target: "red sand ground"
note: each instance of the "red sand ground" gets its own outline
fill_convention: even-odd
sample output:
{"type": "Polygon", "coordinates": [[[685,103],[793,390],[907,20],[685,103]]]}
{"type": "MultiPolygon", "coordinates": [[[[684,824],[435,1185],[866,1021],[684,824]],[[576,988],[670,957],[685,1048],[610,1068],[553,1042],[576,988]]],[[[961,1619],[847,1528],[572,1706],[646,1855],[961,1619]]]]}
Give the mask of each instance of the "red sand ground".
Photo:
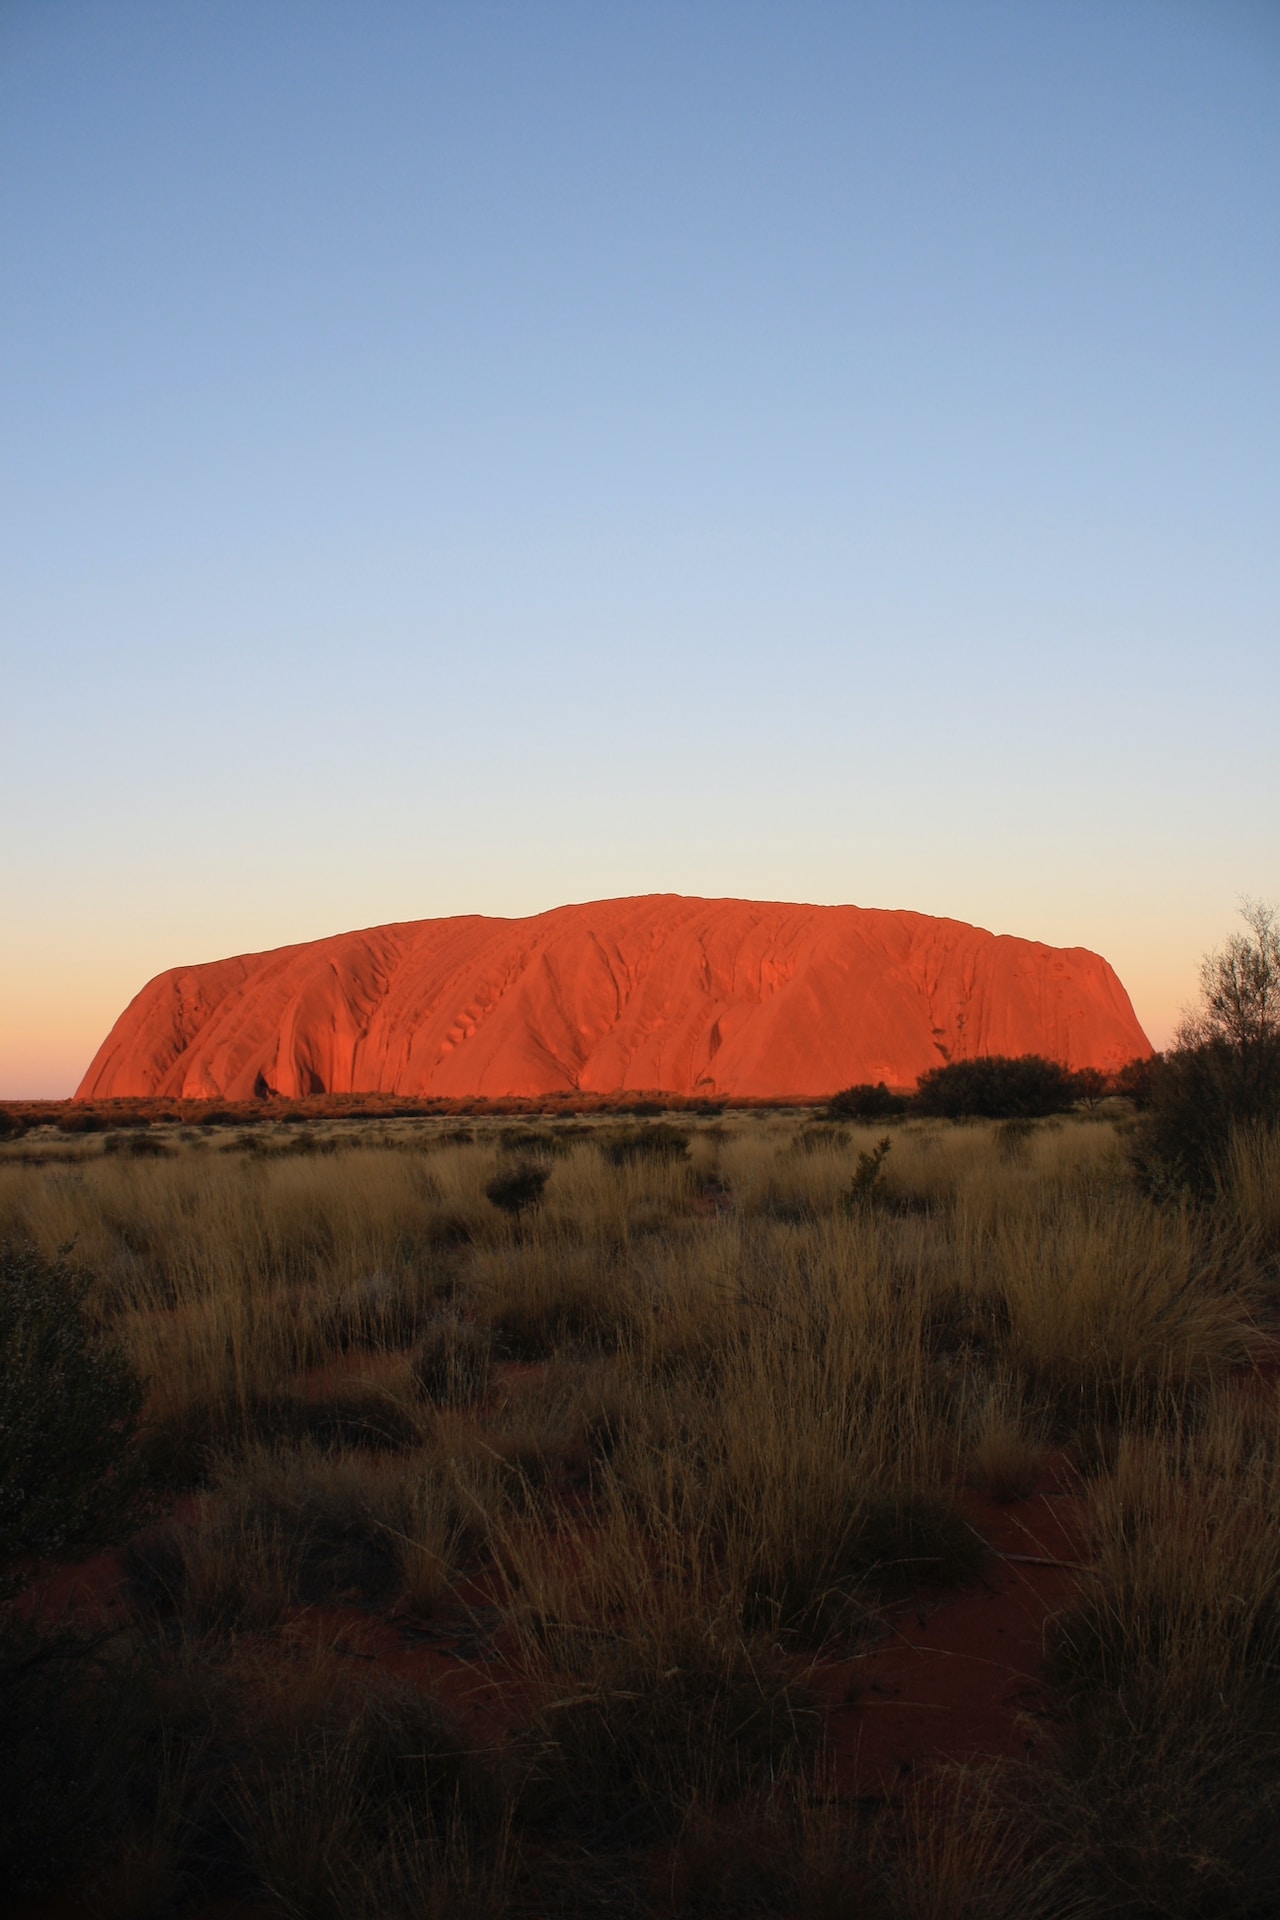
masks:
{"type": "MultiPolygon", "coordinates": [[[[1089,1576],[1080,1564],[1081,1501],[1062,1462],[1054,1462],[1031,1497],[1000,1506],[970,1489],[961,1496],[967,1516],[993,1550],[976,1582],[955,1592],[922,1594],[892,1609],[884,1636],[855,1657],[824,1659],[812,1679],[828,1713],[827,1738],[836,1792],[850,1805],[898,1800],[938,1761],[1023,1755],[1033,1742],[1036,1717],[1043,1709],[1041,1688],[1046,1620],[1069,1602],[1078,1579],[1089,1576]]],[[[431,1620],[407,1620],[339,1606],[298,1610],[293,1630],[324,1641],[352,1659],[436,1688],[477,1740],[500,1739],[518,1712],[510,1670],[488,1637],[489,1594],[464,1588],[457,1605],[431,1620]]],[[[77,1566],[56,1569],[40,1589],[39,1611],[51,1619],[66,1608],[106,1621],[127,1615],[119,1554],[109,1551],[77,1566]]],[[[24,1906],[21,1920],[94,1920],[99,1903],[68,1895],[24,1906]]],[[[193,1920],[259,1920],[259,1909],[221,1902],[193,1912],[193,1920]]]]}
{"type": "Polygon", "coordinates": [[[118,1019],[77,1090],[80,1101],[130,1097],[246,1100],[272,1092],[288,1098],[356,1091],[454,1099],[661,1089],[680,1096],[816,1098],[863,1080],[907,1088],[942,1059],[1037,1052],[1072,1066],[1111,1069],[1152,1050],[1108,962],[1083,948],[1061,949],[911,912],[653,896],[563,907],[520,921],[467,917],[404,923],[166,972],[147,985],[118,1019]]]}

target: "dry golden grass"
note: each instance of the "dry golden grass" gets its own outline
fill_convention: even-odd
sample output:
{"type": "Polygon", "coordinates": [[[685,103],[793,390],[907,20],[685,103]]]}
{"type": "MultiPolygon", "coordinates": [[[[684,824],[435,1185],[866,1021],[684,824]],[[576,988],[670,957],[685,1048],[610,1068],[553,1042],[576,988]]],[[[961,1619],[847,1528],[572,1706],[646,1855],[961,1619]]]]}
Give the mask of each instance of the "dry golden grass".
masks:
{"type": "MultiPolygon", "coordinates": [[[[1268,1913],[1280,1900],[1270,1833],[1280,1831],[1280,1418],[1272,1390],[1239,1391],[1271,1310],[1280,1237],[1280,1156],[1272,1139],[1240,1137],[1216,1209],[1158,1207],[1131,1186],[1116,1126],[1100,1116],[1026,1126],[895,1124],[879,1179],[850,1199],[857,1167],[884,1131],[770,1112],[679,1123],[647,1153],[642,1122],[331,1125],[300,1150],[284,1127],[232,1139],[152,1128],[165,1152],[141,1157],[78,1142],[0,1148],[0,1235],[69,1255],[93,1280],[93,1313],[127,1348],[147,1384],[146,1447],[158,1482],[200,1488],[188,1518],[132,1543],[136,1591],[237,1705],[201,1706],[253,1887],[282,1913],[530,1911],[530,1856],[619,1855],[614,1892],[656,1835],[672,1843],[688,1913],[752,1912],[749,1883],[714,1864],[747,1844],[776,1912],[918,1916],[1268,1913]],[[812,1795],[820,1726],[805,1675],[817,1653],[862,1643],[896,1593],[968,1578],[982,1551],[955,1504],[966,1478],[1002,1500],[1030,1491],[1050,1442],[1069,1445],[1089,1478],[1093,1571],[1053,1639],[1063,1737],[1030,1771],[958,1769],[870,1834],[812,1795]],[[319,1680],[296,1655],[299,1609],[339,1605],[392,1618],[457,1610],[478,1581],[498,1604],[517,1720],[502,1767],[469,1755],[436,1706],[357,1688],[332,1655],[319,1680]],[[484,1197],[510,1143],[549,1168],[540,1205],[511,1218],[484,1197]],[[402,1774],[394,1750],[430,1723],[451,1787],[402,1774]]],[[[152,1828],[156,1860],[184,1847],[157,1787],[152,1828]]],[[[148,1858],[144,1818],[128,1844],[148,1858]]]]}
{"type": "Polygon", "coordinates": [[[998,1503],[1024,1498],[1033,1490],[1041,1473],[1047,1452],[1043,1431],[1043,1418],[1028,1408],[1024,1395],[1010,1379],[993,1379],[986,1398],[976,1409],[972,1424],[972,1466],[979,1485],[998,1503]]]}
{"type": "Polygon", "coordinates": [[[352,1675],[352,1662],[322,1644],[293,1662],[264,1658],[259,1649],[239,1656],[229,1675],[225,1729],[235,1757],[223,1786],[221,1811],[243,1854],[249,1878],[269,1911],[339,1920],[418,1920],[486,1920],[510,1912],[512,1864],[504,1789],[487,1756],[471,1748],[452,1714],[432,1694],[382,1679],[361,1682],[352,1675]]]}

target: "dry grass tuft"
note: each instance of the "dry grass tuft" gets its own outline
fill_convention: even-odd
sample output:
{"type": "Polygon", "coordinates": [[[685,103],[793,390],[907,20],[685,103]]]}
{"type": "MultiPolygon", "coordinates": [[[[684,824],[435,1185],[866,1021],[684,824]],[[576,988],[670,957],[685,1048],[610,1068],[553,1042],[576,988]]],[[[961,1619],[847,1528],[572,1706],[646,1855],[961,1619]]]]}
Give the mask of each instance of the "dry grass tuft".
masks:
{"type": "Polygon", "coordinates": [[[1043,1417],[1030,1410],[1016,1384],[996,1378],[992,1382],[974,1418],[971,1463],[978,1484],[995,1501],[1005,1503],[1025,1498],[1033,1491],[1042,1471],[1047,1453],[1043,1430],[1043,1417]]]}
{"type": "Polygon", "coordinates": [[[414,1350],[411,1366],[413,1383],[418,1392],[441,1407],[470,1407],[483,1400],[488,1392],[492,1366],[492,1335],[487,1328],[452,1313],[439,1315],[428,1322],[414,1350]]]}
{"type": "Polygon", "coordinates": [[[469,1746],[452,1716],[432,1694],[382,1681],[355,1685],[340,1659],[315,1660],[295,1677],[277,1666],[241,1676],[237,1730],[248,1752],[233,1768],[226,1810],[245,1857],[250,1883],[278,1910],[342,1920],[395,1916],[486,1920],[509,1911],[511,1867],[504,1786],[491,1760],[469,1746]]]}
{"type": "Polygon", "coordinates": [[[587,1848],[606,1838],[635,1845],[672,1832],[689,1804],[717,1805],[802,1766],[818,1745],[822,1724],[815,1702],[795,1670],[766,1636],[741,1636],[714,1619],[700,1625],[675,1615],[653,1615],[637,1629],[561,1635],[555,1645],[556,1662],[544,1659],[543,1702],[516,1739],[527,1769],[521,1802],[524,1816],[538,1829],[570,1836],[587,1848]]]}
{"type": "Polygon", "coordinates": [[[314,1449],[260,1449],[223,1460],[198,1522],[156,1526],[128,1544],[125,1563],[138,1599],[153,1611],[176,1614],[192,1632],[223,1633],[276,1626],[297,1606],[399,1604],[407,1613],[430,1614],[445,1601],[461,1564],[483,1541],[488,1493],[482,1475],[467,1475],[440,1457],[413,1456],[384,1464],[359,1454],[324,1456],[314,1449]]]}

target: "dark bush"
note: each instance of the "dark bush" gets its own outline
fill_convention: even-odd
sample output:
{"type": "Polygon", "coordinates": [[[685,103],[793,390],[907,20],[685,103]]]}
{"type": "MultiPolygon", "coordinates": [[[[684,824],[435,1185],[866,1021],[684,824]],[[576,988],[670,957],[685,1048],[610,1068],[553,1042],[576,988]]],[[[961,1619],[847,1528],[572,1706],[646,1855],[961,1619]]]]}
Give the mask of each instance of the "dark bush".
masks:
{"type": "Polygon", "coordinates": [[[0,1108],[0,1139],[17,1137],[26,1131],[28,1122],[23,1118],[16,1115],[4,1108],[0,1108]]]}
{"type": "Polygon", "coordinates": [[[929,1493],[905,1493],[872,1502],[866,1512],[857,1542],[867,1581],[881,1596],[888,1597],[909,1591],[918,1586],[943,1587],[962,1584],[977,1575],[988,1552],[985,1544],[950,1498],[929,1493]]]}
{"type": "Polygon", "coordinates": [[[499,1153],[532,1156],[558,1155],[567,1151],[571,1143],[561,1134],[548,1127],[516,1126],[503,1127],[499,1133],[496,1144],[499,1153]]]}
{"type": "Polygon", "coordinates": [[[687,1158],[689,1150],[689,1136],[683,1128],[668,1122],[660,1121],[654,1124],[618,1129],[600,1135],[601,1150],[612,1164],[621,1165],[644,1159],[681,1160],[687,1158]]]}
{"type": "Polygon", "coordinates": [[[109,1134],[102,1150],[109,1155],[124,1155],[136,1158],[167,1157],[170,1150],[163,1140],[146,1132],[116,1131],[109,1134]]]}
{"type": "Polygon", "coordinates": [[[9,1618],[0,1630],[0,1863],[0,1882],[12,1897],[64,1888],[69,1877],[102,1866],[116,1851],[132,1825],[153,1815],[162,1749],[157,1701],[151,1675],[120,1640],[66,1630],[42,1633],[30,1623],[9,1618]]]}
{"type": "Polygon", "coordinates": [[[354,1381],[320,1398],[283,1390],[269,1394],[242,1396],[234,1392],[222,1398],[187,1402],[168,1419],[149,1417],[139,1440],[151,1482],[173,1488],[203,1486],[215,1458],[250,1444],[288,1446],[308,1444],[325,1453],[356,1451],[384,1453],[414,1449],[423,1443],[428,1424],[411,1407],[366,1383],[354,1381]]]}
{"type": "Polygon", "coordinates": [[[265,1900],[251,1903],[260,1911],[348,1920],[391,1920],[395,1916],[465,1920],[512,1911],[500,1889],[505,1791],[499,1767],[490,1754],[471,1749],[453,1715],[433,1693],[375,1678],[361,1691],[337,1679],[321,1703],[310,1695],[263,1726],[247,1713],[242,1750],[236,1755],[232,1821],[265,1900]]]}
{"type": "Polygon", "coordinates": [[[535,1161],[521,1161],[495,1175],[485,1187],[485,1195],[496,1208],[511,1215],[518,1221],[526,1211],[537,1207],[550,1174],[550,1167],[535,1161]]]}
{"type": "Polygon", "coordinates": [[[1206,1199],[1217,1190],[1222,1162],[1235,1129],[1251,1126],[1280,1128],[1280,1041],[1247,1057],[1220,1040],[1197,1047],[1175,1049],[1165,1056],[1153,1074],[1145,1109],[1133,1141],[1133,1160],[1142,1185],[1150,1192],[1185,1190],[1206,1199]]]}
{"type": "Polygon", "coordinates": [[[817,1646],[834,1635],[842,1638],[864,1631],[878,1606],[920,1588],[962,1585],[979,1572],[988,1548],[948,1495],[902,1489],[831,1513],[829,1531],[814,1551],[761,1565],[746,1596],[746,1617],[754,1624],[817,1646]]]}
{"type": "Polygon", "coordinates": [[[106,1124],[102,1117],[95,1112],[84,1110],[76,1110],[59,1115],[56,1124],[58,1130],[65,1133],[86,1133],[103,1131],[106,1124]]]}
{"type": "Polygon", "coordinates": [[[882,1080],[876,1084],[862,1083],[851,1086],[836,1093],[828,1103],[825,1110],[828,1117],[835,1120],[879,1119],[908,1112],[910,1102],[906,1096],[892,1093],[882,1080]]]}
{"type": "Polygon", "coordinates": [[[1110,1078],[1110,1091],[1129,1100],[1141,1111],[1149,1105],[1156,1076],[1163,1062],[1163,1055],[1157,1053],[1149,1056],[1137,1056],[1115,1071],[1110,1078]]]}
{"type": "Polygon", "coordinates": [[[950,1063],[923,1074],[918,1083],[913,1103],[917,1111],[930,1116],[952,1118],[1033,1118],[1070,1110],[1077,1097],[1075,1076],[1061,1064],[1033,1054],[1012,1058],[993,1054],[950,1063]]]}
{"type": "Polygon", "coordinates": [[[62,1261],[47,1262],[32,1247],[0,1247],[0,1594],[21,1584],[21,1563],[45,1555],[102,1545],[118,1535],[137,1503],[139,1480],[134,1440],[142,1389],[122,1350],[97,1338],[84,1310],[88,1281],[72,1274],[62,1261]]]}

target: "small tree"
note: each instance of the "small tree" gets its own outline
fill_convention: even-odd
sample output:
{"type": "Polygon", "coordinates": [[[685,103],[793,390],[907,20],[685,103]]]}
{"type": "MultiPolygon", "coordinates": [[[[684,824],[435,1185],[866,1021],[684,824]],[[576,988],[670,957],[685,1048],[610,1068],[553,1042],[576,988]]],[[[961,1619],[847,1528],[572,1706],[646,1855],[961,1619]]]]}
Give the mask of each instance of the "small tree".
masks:
{"type": "Polygon", "coordinates": [[[1239,1127],[1280,1127],[1280,928],[1274,907],[1246,899],[1240,911],[1248,932],[1234,934],[1222,947],[1205,956],[1200,967],[1200,1005],[1183,1013],[1174,1048],[1158,1063],[1152,1077],[1147,1113],[1135,1142],[1135,1161],[1146,1184],[1154,1188],[1183,1187],[1207,1197],[1217,1189],[1221,1166],[1233,1134],[1239,1127]]]}
{"type": "Polygon", "coordinates": [[[1108,1078],[1101,1070],[1093,1067],[1084,1067],[1074,1071],[1071,1077],[1077,1102],[1091,1110],[1095,1108],[1110,1090],[1108,1078]]]}
{"type": "Polygon", "coordinates": [[[1176,1039],[1180,1051],[1203,1046],[1224,1047],[1232,1051],[1245,1078],[1268,1081],[1274,1072],[1276,1051],[1280,1044],[1280,928],[1275,907],[1247,899],[1242,903],[1241,916],[1249,932],[1233,934],[1223,947],[1203,957],[1200,969],[1201,1005],[1184,1013],[1176,1039]]]}
{"type": "Polygon", "coordinates": [[[529,1160],[522,1160],[498,1173],[485,1187],[485,1195],[496,1208],[513,1216],[518,1228],[526,1211],[537,1207],[550,1174],[550,1167],[545,1164],[529,1160]]]}

